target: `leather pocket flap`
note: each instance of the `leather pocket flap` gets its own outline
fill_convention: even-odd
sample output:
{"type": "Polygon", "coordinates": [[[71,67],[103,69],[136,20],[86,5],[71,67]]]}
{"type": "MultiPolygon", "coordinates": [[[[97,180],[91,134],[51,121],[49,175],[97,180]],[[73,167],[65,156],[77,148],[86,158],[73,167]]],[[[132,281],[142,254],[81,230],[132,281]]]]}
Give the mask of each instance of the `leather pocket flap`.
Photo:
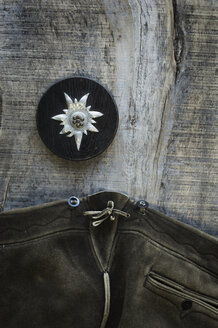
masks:
{"type": "Polygon", "coordinates": [[[148,283],[151,286],[155,287],[155,288],[166,292],[166,293],[175,295],[181,298],[188,304],[187,301],[192,302],[197,304],[209,310],[216,314],[218,314],[218,300],[214,298],[207,295],[202,294],[192,290],[183,285],[161,275],[153,271],[150,271],[146,277],[146,278],[144,282],[144,287],[148,287],[148,283]]]}

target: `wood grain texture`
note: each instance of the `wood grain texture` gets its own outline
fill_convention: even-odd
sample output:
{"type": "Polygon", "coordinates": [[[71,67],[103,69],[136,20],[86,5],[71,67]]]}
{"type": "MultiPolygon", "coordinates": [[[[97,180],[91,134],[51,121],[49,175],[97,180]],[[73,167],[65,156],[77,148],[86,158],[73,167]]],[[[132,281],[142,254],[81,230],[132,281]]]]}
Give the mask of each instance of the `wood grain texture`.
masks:
{"type": "Polygon", "coordinates": [[[67,197],[72,194],[85,195],[104,189],[126,192],[135,199],[145,199],[153,206],[178,219],[191,224],[211,234],[218,236],[218,213],[217,198],[218,182],[217,77],[218,3],[214,0],[118,0],[39,1],[4,0],[0,5],[0,69],[1,73],[0,90],[0,154],[1,158],[0,167],[1,183],[0,187],[1,207],[5,209],[28,206],[67,197]],[[56,81],[76,74],[83,74],[98,80],[108,87],[114,96],[119,109],[120,123],[116,137],[106,152],[95,158],[81,163],[70,162],[50,153],[41,141],[36,128],[35,116],[38,102],[43,92],[56,81]]]}

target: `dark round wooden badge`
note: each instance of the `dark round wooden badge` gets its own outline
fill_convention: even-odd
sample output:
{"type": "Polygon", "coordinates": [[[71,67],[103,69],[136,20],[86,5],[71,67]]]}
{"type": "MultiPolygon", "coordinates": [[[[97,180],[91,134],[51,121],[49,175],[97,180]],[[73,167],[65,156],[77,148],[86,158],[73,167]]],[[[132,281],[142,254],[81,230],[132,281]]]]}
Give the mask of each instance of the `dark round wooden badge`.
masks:
{"type": "Polygon", "coordinates": [[[38,131],[42,140],[49,149],[54,153],[59,156],[69,160],[85,160],[96,156],[103,152],[110,144],[115,136],[117,130],[119,118],[117,107],[110,93],[101,85],[92,79],[81,77],[73,77],[58,82],[50,87],[42,97],[39,103],[36,118],[38,131]]]}

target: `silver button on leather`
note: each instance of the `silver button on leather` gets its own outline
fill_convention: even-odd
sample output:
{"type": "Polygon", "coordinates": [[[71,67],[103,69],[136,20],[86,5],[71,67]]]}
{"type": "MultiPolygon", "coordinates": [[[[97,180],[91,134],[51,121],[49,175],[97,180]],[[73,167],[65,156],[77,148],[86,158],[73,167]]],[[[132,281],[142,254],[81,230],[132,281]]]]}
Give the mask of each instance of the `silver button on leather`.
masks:
{"type": "Polygon", "coordinates": [[[68,200],[68,202],[69,206],[74,207],[75,207],[79,206],[80,202],[79,198],[75,197],[76,196],[71,196],[68,200]]]}

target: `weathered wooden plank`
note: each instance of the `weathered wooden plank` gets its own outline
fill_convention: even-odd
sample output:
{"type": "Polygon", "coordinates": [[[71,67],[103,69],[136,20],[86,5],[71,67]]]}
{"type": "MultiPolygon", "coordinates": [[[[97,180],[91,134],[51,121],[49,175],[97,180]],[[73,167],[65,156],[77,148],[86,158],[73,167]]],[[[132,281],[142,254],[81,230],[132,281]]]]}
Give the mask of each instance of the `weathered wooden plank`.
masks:
{"type": "Polygon", "coordinates": [[[135,0],[48,1],[13,1],[6,0],[0,4],[0,69],[1,73],[0,148],[0,172],[1,180],[0,191],[1,207],[5,209],[27,206],[67,197],[72,194],[83,195],[105,189],[123,191],[135,198],[145,198],[154,206],[159,206],[162,211],[212,234],[218,235],[216,205],[218,180],[217,155],[217,69],[217,11],[218,5],[216,1],[208,0],[135,0]],[[74,74],[83,74],[96,79],[107,86],[113,94],[118,105],[120,116],[120,125],[113,144],[97,158],[81,163],[70,162],[53,155],[40,140],[36,127],[35,116],[39,99],[48,86],[57,80],[68,77],[74,74]]]}
{"type": "Polygon", "coordinates": [[[218,187],[218,141],[217,80],[217,49],[218,31],[217,27],[218,17],[218,3],[213,1],[204,1],[178,1],[176,7],[179,26],[177,28],[181,42],[181,58],[178,63],[180,71],[176,83],[177,96],[174,108],[175,112],[174,122],[167,154],[162,182],[162,192],[160,196],[160,201],[167,213],[179,217],[184,221],[212,234],[218,235],[217,223],[218,219],[217,195],[218,187]]]}

